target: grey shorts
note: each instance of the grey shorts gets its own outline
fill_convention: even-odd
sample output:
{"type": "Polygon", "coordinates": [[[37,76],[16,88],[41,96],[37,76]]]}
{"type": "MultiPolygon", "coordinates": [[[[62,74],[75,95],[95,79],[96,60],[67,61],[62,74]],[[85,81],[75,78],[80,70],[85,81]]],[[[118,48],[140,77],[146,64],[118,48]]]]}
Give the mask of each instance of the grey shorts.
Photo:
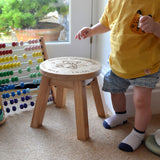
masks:
{"type": "Polygon", "coordinates": [[[104,77],[104,81],[102,89],[104,91],[114,93],[121,93],[126,92],[126,91],[130,85],[135,86],[137,86],[149,88],[155,88],[157,83],[159,79],[160,73],[160,71],[153,74],[144,76],[142,77],[131,79],[125,79],[121,78],[116,75],[110,70],[109,70],[104,77]]]}

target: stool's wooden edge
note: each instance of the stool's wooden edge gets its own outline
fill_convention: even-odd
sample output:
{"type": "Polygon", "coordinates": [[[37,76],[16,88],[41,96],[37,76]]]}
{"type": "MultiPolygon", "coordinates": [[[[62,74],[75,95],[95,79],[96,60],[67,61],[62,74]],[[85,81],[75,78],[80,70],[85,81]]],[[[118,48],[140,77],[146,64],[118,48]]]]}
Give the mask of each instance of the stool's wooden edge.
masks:
{"type": "Polygon", "coordinates": [[[63,81],[61,80],[67,81],[80,80],[84,80],[91,79],[98,76],[101,72],[101,69],[98,70],[94,72],[92,72],[85,74],[70,75],[64,75],[52,73],[47,72],[41,69],[40,70],[41,74],[54,80],[59,80],[63,81]]]}

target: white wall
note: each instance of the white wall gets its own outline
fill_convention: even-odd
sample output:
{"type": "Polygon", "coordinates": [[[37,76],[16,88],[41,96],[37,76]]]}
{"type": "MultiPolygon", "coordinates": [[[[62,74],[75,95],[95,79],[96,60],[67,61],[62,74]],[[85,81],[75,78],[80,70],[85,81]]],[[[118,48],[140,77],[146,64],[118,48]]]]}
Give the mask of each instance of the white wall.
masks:
{"type": "MultiPolygon", "coordinates": [[[[110,44],[109,40],[110,38],[109,33],[107,33],[105,34],[96,36],[93,38],[92,51],[92,58],[101,62],[102,64],[102,72],[100,76],[100,80],[101,84],[100,83],[101,87],[103,82],[103,77],[107,70],[109,66],[108,61],[108,57],[111,50],[110,48],[110,44]]],[[[92,18],[93,24],[96,24],[101,16],[103,12],[104,8],[106,4],[107,0],[93,0],[93,20],[92,18]]],[[[152,112],[153,114],[157,114],[160,113],[160,83],[158,83],[157,86],[157,88],[153,90],[152,97],[152,112]]],[[[134,116],[134,106],[132,98],[133,94],[133,90],[131,86],[126,93],[127,105],[127,110],[129,118],[134,116]]],[[[110,93],[102,92],[102,96],[105,108],[106,107],[108,107],[111,112],[112,113],[114,114],[111,101],[110,93]]]]}

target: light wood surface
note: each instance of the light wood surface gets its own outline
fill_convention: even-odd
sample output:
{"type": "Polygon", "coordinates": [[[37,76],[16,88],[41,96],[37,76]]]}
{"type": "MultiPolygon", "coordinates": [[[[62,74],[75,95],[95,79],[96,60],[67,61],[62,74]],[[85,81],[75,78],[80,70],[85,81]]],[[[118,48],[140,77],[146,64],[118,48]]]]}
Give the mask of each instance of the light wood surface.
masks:
{"type": "Polygon", "coordinates": [[[31,126],[36,128],[42,125],[45,110],[50,87],[56,86],[56,94],[55,92],[56,100],[56,107],[65,107],[67,88],[71,88],[74,92],[75,110],[76,120],[77,134],[77,138],[84,141],[88,139],[89,137],[88,113],[87,108],[86,85],[91,84],[92,89],[95,102],[98,116],[105,117],[105,114],[103,106],[99,88],[97,78],[101,71],[101,65],[96,61],[90,59],[79,57],[60,57],[56,58],[53,58],[45,61],[40,64],[40,71],[42,74],[42,78],[36,104],[33,115],[32,119],[31,126]]]}

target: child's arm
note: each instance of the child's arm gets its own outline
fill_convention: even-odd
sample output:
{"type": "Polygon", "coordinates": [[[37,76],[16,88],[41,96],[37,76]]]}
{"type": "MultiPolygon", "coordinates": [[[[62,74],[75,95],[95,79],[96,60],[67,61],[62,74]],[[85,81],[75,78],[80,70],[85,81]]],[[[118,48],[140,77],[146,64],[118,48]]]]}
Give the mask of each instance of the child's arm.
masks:
{"type": "Polygon", "coordinates": [[[154,21],[152,17],[148,16],[142,16],[140,19],[140,28],[145,32],[152,33],[159,38],[160,38],[160,23],[154,21]]]}
{"type": "Polygon", "coordinates": [[[100,23],[97,23],[97,24],[91,27],[85,27],[83,28],[76,34],[75,38],[81,40],[81,38],[86,39],[84,38],[90,37],[94,35],[104,33],[110,30],[110,29],[106,27],[100,23]]]}

